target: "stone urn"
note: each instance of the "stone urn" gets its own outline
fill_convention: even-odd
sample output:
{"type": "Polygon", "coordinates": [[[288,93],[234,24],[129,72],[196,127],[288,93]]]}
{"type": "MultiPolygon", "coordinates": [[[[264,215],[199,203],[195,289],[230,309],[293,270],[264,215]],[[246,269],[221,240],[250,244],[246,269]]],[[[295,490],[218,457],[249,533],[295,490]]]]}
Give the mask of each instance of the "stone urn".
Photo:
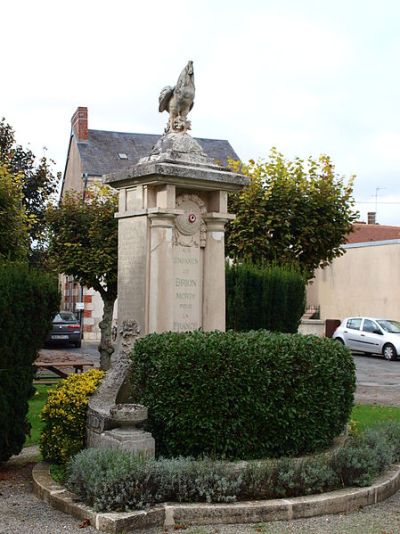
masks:
{"type": "Polygon", "coordinates": [[[125,429],[130,428],[134,428],[138,424],[143,422],[147,419],[148,415],[148,408],[142,405],[138,404],[115,404],[110,410],[110,414],[112,422],[125,429]]]}

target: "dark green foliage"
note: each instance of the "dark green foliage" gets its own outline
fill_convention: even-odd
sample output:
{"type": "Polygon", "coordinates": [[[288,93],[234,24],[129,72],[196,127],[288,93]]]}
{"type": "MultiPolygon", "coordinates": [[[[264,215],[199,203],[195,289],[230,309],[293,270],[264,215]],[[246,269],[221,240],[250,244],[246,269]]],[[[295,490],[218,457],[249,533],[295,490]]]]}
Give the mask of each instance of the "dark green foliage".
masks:
{"type": "MultiPolygon", "coordinates": [[[[26,212],[30,219],[29,234],[31,239],[31,243],[36,242],[35,246],[44,238],[45,226],[45,212],[46,206],[49,200],[56,192],[61,178],[61,174],[54,175],[52,168],[54,161],[43,156],[37,161],[36,157],[29,149],[25,149],[16,143],[15,134],[14,130],[3,118],[0,122],[0,162],[6,165],[10,172],[14,175],[20,175],[22,184],[22,201],[26,212]]],[[[34,252],[35,247],[32,247],[34,252]]]]}
{"type": "Polygon", "coordinates": [[[156,441],[157,454],[169,457],[180,455],[198,457],[202,455],[233,459],[254,459],[269,456],[296,455],[314,451],[330,445],[334,437],[342,432],[350,415],[355,385],[355,370],[352,357],[347,349],[329,339],[309,336],[269,333],[265,331],[214,333],[197,332],[152,334],[137,341],[133,352],[132,391],[135,400],[149,407],[148,426],[156,441]]]}
{"type": "Polygon", "coordinates": [[[305,305],[305,279],[295,267],[273,265],[262,267],[246,264],[238,264],[232,265],[226,264],[226,292],[227,328],[239,331],[246,331],[254,329],[262,329],[290,333],[297,332],[305,305]]]}
{"type": "Polygon", "coordinates": [[[7,167],[0,162],[0,261],[22,261],[26,260],[28,253],[29,233],[28,235],[29,222],[23,204],[22,184],[20,177],[12,174],[7,167]]]}
{"type": "Polygon", "coordinates": [[[354,209],[353,188],[353,177],[346,185],[343,179],[335,173],[334,165],[328,156],[322,155],[317,159],[310,157],[306,161],[296,158],[292,161],[288,160],[273,147],[268,159],[256,162],[251,159],[247,165],[240,162],[229,161],[229,165],[234,171],[247,175],[250,179],[250,184],[239,192],[230,194],[228,198],[228,210],[237,216],[226,227],[226,254],[236,261],[246,262],[260,265],[276,261],[282,264],[297,264],[309,279],[316,268],[330,262],[344,253],[342,246],[346,241],[346,236],[351,230],[352,224],[358,216],[354,209]]]}
{"type": "Polygon", "coordinates": [[[0,355],[0,462],[8,459],[11,455],[19,453],[23,445],[27,428],[26,416],[28,409],[28,400],[32,392],[33,363],[51,325],[51,319],[59,304],[59,297],[56,279],[36,271],[30,270],[24,265],[12,264],[0,264],[0,314],[1,320],[0,355]]]}
{"type": "Polygon", "coordinates": [[[344,486],[366,486],[389,465],[393,458],[396,446],[391,437],[400,434],[400,423],[383,425],[357,438],[350,438],[333,453],[326,453],[305,458],[287,458],[250,462],[244,466],[229,462],[213,461],[209,459],[195,461],[189,458],[145,460],[128,452],[112,450],[86,449],[70,460],[67,470],[67,487],[95,509],[103,512],[139,509],[164,501],[193,502],[233,502],[237,500],[283,498],[322,493],[344,486]]]}
{"type": "Polygon", "coordinates": [[[99,325],[101,336],[99,347],[100,357],[100,367],[105,370],[110,367],[110,357],[114,350],[111,337],[111,331],[114,303],[117,297],[118,222],[114,216],[117,206],[117,194],[108,187],[97,184],[85,191],[85,203],[82,198],[80,193],[69,191],[63,197],[63,202],[56,207],[52,205],[47,211],[47,221],[50,231],[50,245],[49,250],[53,267],[60,273],[70,275],[83,286],[91,288],[100,293],[103,303],[103,315],[99,325]]]}

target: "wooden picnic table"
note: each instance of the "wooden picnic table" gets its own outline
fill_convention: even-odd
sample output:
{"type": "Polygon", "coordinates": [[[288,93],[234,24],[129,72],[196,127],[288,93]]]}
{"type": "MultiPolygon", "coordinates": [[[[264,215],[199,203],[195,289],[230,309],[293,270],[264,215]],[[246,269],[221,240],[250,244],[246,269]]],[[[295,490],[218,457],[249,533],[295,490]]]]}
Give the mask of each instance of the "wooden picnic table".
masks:
{"type": "Polygon", "coordinates": [[[82,372],[85,367],[92,367],[95,365],[93,363],[86,360],[57,361],[44,361],[36,360],[33,365],[37,369],[46,369],[54,373],[62,378],[66,378],[69,375],[61,369],[73,368],[75,373],[82,372]]]}

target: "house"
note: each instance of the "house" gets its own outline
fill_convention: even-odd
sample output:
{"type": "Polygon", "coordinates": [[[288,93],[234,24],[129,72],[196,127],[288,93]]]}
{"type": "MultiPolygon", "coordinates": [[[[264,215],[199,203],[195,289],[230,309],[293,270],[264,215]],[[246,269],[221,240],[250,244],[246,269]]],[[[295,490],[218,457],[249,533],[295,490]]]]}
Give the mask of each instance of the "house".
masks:
{"type": "MultiPolygon", "coordinates": [[[[89,129],[88,120],[88,108],[79,106],[71,118],[71,131],[66,162],[61,191],[61,198],[69,191],[73,190],[82,193],[82,198],[87,187],[94,182],[102,180],[103,175],[125,169],[138,163],[139,159],[150,154],[153,147],[160,138],[160,134],[127,133],[89,129]]],[[[81,287],[71,276],[62,276],[62,309],[73,311],[81,310],[84,336],[87,339],[97,339],[100,335],[98,324],[101,319],[103,305],[100,295],[92,289],[81,287]]],[[[226,165],[228,159],[239,160],[238,156],[228,141],[211,139],[196,138],[206,154],[221,165],[226,165]]]]}
{"type": "Polygon", "coordinates": [[[329,266],[317,270],[314,278],[310,283],[307,289],[307,306],[319,308],[320,319],[324,321],[328,319],[342,319],[347,316],[357,315],[378,316],[396,319],[400,319],[400,226],[387,226],[376,224],[374,217],[369,217],[369,223],[354,223],[352,232],[347,237],[347,243],[343,247],[345,253],[342,257],[335,258],[329,266]]]}

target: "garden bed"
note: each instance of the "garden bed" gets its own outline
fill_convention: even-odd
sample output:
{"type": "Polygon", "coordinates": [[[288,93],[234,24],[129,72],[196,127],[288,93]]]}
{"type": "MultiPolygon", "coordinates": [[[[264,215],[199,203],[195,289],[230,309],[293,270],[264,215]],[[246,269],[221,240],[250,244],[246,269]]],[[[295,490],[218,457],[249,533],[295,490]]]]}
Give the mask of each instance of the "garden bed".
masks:
{"type": "Polygon", "coordinates": [[[246,501],[230,504],[218,504],[196,503],[191,504],[173,503],[163,503],[147,510],[129,512],[99,513],[79,501],[78,497],[53,481],[49,473],[49,464],[39,463],[33,470],[34,493],[57,509],[81,519],[88,519],[97,530],[116,533],[123,531],[127,532],[150,527],[173,527],[177,525],[235,524],[264,522],[276,520],[290,520],[328,514],[346,513],[383,501],[395,493],[400,487],[400,465],[394,465],[381,476],[370,486],[362,488],[347,488],[318,495],[262,501],[246,501]]]}

